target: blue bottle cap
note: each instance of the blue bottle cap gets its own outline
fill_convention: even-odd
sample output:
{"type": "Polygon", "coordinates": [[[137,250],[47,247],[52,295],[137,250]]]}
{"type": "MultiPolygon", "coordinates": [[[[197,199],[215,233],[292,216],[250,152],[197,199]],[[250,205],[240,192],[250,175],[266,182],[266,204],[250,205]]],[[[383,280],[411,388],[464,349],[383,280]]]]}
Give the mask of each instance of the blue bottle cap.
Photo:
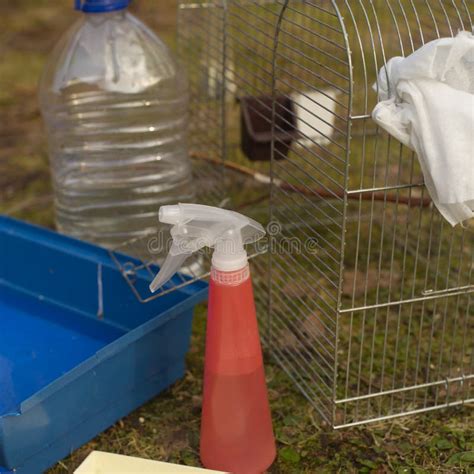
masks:
{"type": "Polygon", "coordinates": [[[127,8],[131,0],[75,0],[75,9],[80,10],[87,13],[98,13],[109,12],[127,8]]]}

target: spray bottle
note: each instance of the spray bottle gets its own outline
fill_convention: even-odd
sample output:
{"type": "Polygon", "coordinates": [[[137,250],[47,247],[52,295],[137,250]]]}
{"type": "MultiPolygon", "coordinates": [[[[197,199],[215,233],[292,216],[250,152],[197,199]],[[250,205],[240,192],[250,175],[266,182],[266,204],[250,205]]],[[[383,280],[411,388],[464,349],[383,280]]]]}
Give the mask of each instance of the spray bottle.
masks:
{"type": "Polygon", "coordinates": [[[191,254],[204,247],[214,248],[211,270],[206,341],[203,403],[201,429],[200,454],[203,465],[208,468],[240,474],[256,474],[265,471],[273,462],[276,452],[264,372],[249,265],[244,245],[255,242],[264,236],[265,231],[259,223],[236,212],[197,204],[162,205],[159,212],[159,221],[173,225],[171,232],[173,242],[170,251],[158,274],[150,285],[150,290],[154,292],[171,278],[191,254]]]}

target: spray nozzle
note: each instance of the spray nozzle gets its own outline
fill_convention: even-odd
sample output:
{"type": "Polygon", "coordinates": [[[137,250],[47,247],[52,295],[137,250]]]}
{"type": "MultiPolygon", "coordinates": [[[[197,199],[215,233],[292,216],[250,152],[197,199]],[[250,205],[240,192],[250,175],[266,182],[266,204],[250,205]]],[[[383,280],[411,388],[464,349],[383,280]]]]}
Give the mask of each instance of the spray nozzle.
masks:
{"type": "Polygon", "coordinates": [[[265,231],[261,224],[243,215],[236,212],[209,206],[194,204],[163,205],[159,211],[159,220],[163,223],[172,224],[171,234],[173,242],[169,252],[159,272],[150,285],[150,290],[154,292],[169,280],[179,269],[187,258],[195,252],[204,247],[214,248],[212,264],[216,269],[223,271],[233,271],[243,268],[247,262],[247,254],[244,248],[245,244],[256,242],[265,235],[265,231]]]}

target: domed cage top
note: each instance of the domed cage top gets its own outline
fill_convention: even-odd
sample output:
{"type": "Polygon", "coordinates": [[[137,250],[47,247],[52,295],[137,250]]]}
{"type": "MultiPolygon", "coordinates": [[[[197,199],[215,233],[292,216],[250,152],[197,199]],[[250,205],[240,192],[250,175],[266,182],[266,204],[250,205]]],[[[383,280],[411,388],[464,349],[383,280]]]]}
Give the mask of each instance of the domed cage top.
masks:
{"type": "Polygon", "coordinates": [[[406,56],[431,40],[455,35],[462,30],[473,32],[474,3],[462,0],[215,1],[183,1],[179,3],[178,48],[189,77],[191,88],[190,148],[201,202],[238,209],[268,225],[267,253],[254,259],[253,272],[262,336],[268,349],[326,421],[336,428],[395,417],[474,401],[474,335],[472,267],[473,222],[452,228],[431,204],[415,154],[376,126],[370,115],[377,101],[377,75],[381,67],[393,56],[406,56]]]}

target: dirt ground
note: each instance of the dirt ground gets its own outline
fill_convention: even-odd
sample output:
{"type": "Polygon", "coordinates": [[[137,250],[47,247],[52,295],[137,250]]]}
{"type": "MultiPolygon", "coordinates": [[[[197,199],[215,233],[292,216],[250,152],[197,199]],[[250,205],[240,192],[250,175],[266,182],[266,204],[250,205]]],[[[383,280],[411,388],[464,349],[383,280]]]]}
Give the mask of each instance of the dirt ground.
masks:
{"type": "MultiPolygon", "coordinates": [[[[364,472],[382,473],[387,472],[413,473],[432,472],[474,472],[474,413],[472,405],[453,409],[340,431],[333,431],[322,423],[315,412],[282,371],[268,358],[267,377],[278,448],[278,458],[269,472],[275,473],[364,472]]],[[[47,226],[53,227],[53,218],[47,156],[37,101],[37,82],[46,57],[60,35],[74,20],[78,14],[72,8],[72,0],[17,0],[13,2],[1,0],[0,8],[0,211],[47,226]]],[[[50,474],[72,472],[92,449],[199,466],[199,434],[203,357],[203,339],[205,328],[205,306],[200,306],[196,313],[186,376],[170,389],[119,422],[52,468],[50,474]]],[[[172,45],[174,41],[175,15],[175,1],[134,0],[133,11],[172,45]]]]}

